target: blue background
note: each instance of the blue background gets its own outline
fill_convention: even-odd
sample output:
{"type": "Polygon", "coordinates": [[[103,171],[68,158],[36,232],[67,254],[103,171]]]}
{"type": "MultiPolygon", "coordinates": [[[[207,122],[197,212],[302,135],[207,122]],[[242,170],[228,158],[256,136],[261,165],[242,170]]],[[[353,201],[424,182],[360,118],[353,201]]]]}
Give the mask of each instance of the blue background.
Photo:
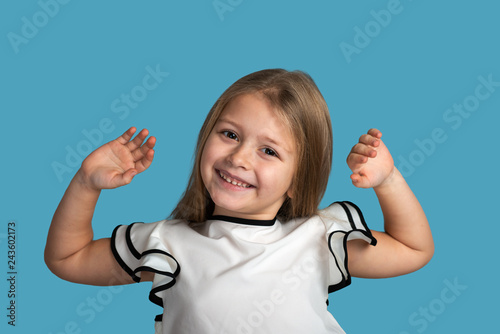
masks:
{"type": "Polygon", "coordinates": [[[179,1],[70,1],[64,4],[51,0],[4,2],[0,5],[0,103],[2,132],[1,169],[0,268],[4,268],[0,277],[1,333],[153,333],[153,317],[162,310],[147,300],[149,284],[138,284],[115,289],[71,284],[51,275],[43,261],[45,239],[53,212],[77,168],[68,165],[68,151],[84,152],[117,137],[130,126],[147,127],[158,140],[155,160],[150,169],[124,188],[103,192],[94,217],[95,237],[107,237],[117,224],[164,219],[169,214],[184,189],[190,169],[196,136],[208,110],[225,88],[241,76],[260,69],[277,67],[305,70],[315,79],[331,110],[334,134],[334,163],[323,206],[337,200],[351,200],[360,206],[371,229],[382,229],[382,218],[374,192],[352,187],[345,158],[359,136],[373,126],[382,129],[386,143],[425,210],[432,227],[436,246],[435,258],[422,270],[402,277],[379,280],[353,279],[353,285],[330,296],[330,309],[347,333],[481,333],[497,327],[499,290],[497,285],[499,220],[498,215],[498,130],[500,106],[500,86],[480,87],[481,79],[500,82],[499,5],[496,1],[352,1],[274,1],[222,0],[230,9],[219,15],[211,0],[179,1]],[[17,223],[17,327],[7,326],[7,225],[11,220],[17,223]],[[168,73],[150,92],[141,88],[148,67],[168,73]],[[139,101],[125,113],[112,102],[133,91],[139,101]],[[464,116],[447,109],[465,102],[472,111],[464,116]],[[101,131],[102,139],[94,130],[103,122],[108,122],[107,134],[101,131]],[[64,173],[54,171],[56,164],[67,166],[64,173]],[[96,133],[93,145],[83,133],[96,133]],[[458,291],[447,288],[449,284],[459,285],[458,291]],[[94,309],[89,304],[93,298],[99,303],[94,309]]]}

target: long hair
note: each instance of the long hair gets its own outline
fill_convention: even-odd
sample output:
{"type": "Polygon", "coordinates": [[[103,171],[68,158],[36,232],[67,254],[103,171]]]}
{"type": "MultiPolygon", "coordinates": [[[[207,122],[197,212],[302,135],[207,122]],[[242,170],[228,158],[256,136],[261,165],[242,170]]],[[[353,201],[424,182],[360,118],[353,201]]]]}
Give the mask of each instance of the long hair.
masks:
{"type": "Polygon", "coordinates": [[[286,220],[297,217],[307,217],[315,214],[326,189],[332,161],[332,133],[330,117],[327,105],[317,86],[309,75],[301,71],[289,71],[282,69],[269,69],[252,73],[239,79],[226,90],[215,103],[208,114],[198,136],[193,169],[185,192],[170,217],[174,219],[184,219],[191,222],[203,222],[211,215],[214,209],[214,204],[202,180],[200,169],[201,156],[208,138],[215,125],[229,102],[240,95],[260,93],[268,100],[279,117],[289,126],[294,137],[297,150],[297,164],[295,174],[292,181],[292,196],[286,198],[277,214],[281,219],[286,220]]]}

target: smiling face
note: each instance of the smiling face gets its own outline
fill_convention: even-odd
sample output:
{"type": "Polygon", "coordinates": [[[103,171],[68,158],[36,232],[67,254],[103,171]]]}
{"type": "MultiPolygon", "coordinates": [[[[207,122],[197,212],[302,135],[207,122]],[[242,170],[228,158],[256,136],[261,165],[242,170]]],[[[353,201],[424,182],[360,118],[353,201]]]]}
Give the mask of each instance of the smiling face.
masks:
{"type": "Polygon", "coordinates": [[[288,195],[292,197],[291,187],[296,165],[295,141],[291,133],[276,114],[267,100],[261,94],[245,94],[237,97],[228,103],[210,134],[202,152],[200,167],[203,182],[215,205],[213,214],[252,219],[273,219],[288,195]]]}

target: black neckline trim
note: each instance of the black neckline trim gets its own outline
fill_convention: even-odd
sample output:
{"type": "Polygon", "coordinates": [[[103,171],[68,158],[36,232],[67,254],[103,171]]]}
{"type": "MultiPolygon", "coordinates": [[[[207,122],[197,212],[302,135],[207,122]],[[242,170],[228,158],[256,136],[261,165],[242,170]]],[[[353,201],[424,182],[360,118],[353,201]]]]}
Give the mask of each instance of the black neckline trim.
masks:
{"type": "Polygon", "coordinates": [[[219,220],[234,223],[246,225],[259,226],[271,226],[275,224],[276,218],[269,220],[264,220],[248,219],[235,217],[220,215],[215,215],[210,217],[209,216],[209,220],[219,220]]]}

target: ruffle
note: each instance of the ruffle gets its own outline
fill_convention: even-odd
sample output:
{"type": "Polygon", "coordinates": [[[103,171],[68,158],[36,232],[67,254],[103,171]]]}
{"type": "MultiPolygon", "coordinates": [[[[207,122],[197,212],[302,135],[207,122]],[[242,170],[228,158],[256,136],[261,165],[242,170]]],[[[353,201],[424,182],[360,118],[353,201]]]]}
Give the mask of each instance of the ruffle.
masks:
{"type": "MultiPolygon", "coordinates": [[[[168,251],[156,233],[157,223],[150,224],[134,223],[130,225],[119,225],[114,230],[111,239],[111,249],[117,261],[121,266],[132,278],[136,282],[141,282],[140,272],[146,271],[155,273],[153,285],[149,295],[149,300],[157,305],[163,307],[163,300],[160,296],[161,292],[172,287],[176,282],[176,277],[179,275],[181,268],[178,262],[168,251]]],[[[157,319],[162,317],[158,315],[157,319]]]]}
{"type": "Polygon", "coordinates": [[[325,209],[321,211],[319,215],[325,224],[327,229],[327,236],[328,246],[332,257],[330,257],[330,269],[328,293],[336,291],[350,285],[351,281],[351,276],[348,269],[347,241],[355,239],[361,239],[367,242],[371,245],[375,246],[377,241],[373,236],[365,221],[361,211],[356,205],[348,201],[336,202],[325,209]]]}

